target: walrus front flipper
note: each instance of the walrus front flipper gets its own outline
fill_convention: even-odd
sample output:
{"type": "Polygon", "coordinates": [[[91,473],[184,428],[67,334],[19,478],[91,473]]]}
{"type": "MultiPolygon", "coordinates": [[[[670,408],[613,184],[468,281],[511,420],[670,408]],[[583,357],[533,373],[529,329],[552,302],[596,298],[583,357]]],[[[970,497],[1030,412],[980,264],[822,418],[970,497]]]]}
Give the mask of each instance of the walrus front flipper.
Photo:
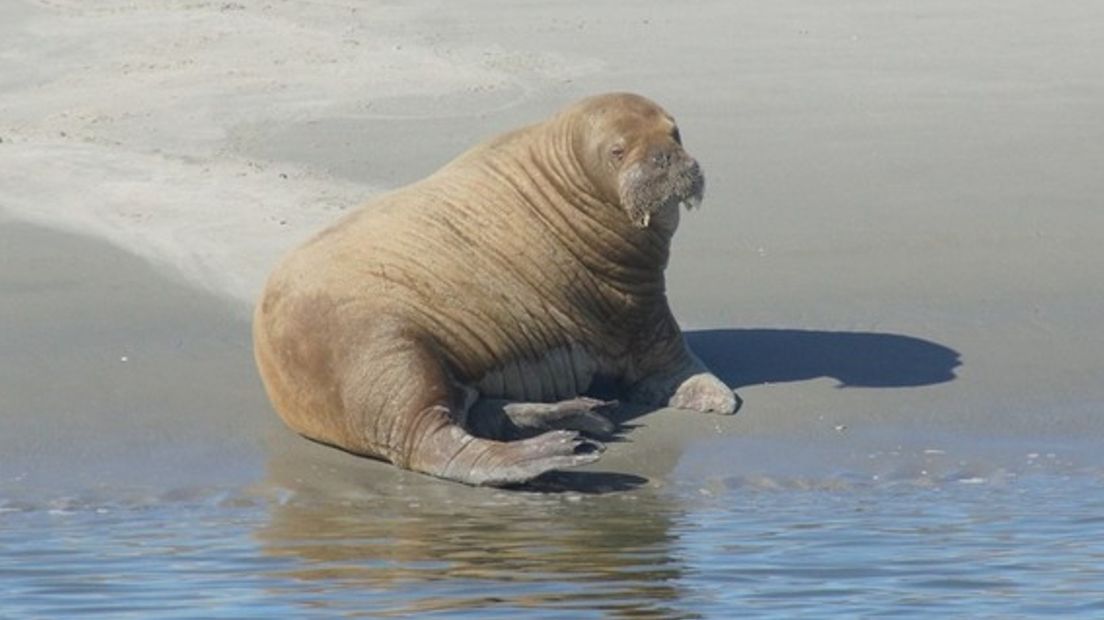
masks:
{"type": "Polygon", "coordinates": [[[645,372],[630,385],[627,396],[629,401],[648,405],[678,408],[708,413],[733,414],[740,408],[742,401],[724,382],[710,372],[697,356],[690,351],[673,317],[668,314],[664,321],[667,327],[657,332],[667,337],[658,342],[649,342],[642,352],[635,365],[645,372]]]}
{"type": "Polygon", "coordinates": [[[614,433],[616,426],[605,414],[617,405],[617,401],[607,401],[586,397],[578,397],[554,403],[532,402],[515,402],[502,399],[479,399],[468,412],[467,426],[476,436],[499,440],[512,440],[532,437],[546,431],[559,430],[580,431],[590,436],[605,439],[614,433]]]}
{"type": "Polygon", "coordinates": [[[437,426],[418,440],[404,460],[399,458],[397,463],[410,469],[442,478],[480,486],[505,486],[527,482],[549,471],[582,465],[596,461],[604,449],[602,444],[587,439],[577,432],[561,430],[548,432],[531,438],[504,442],[475,437],[451,421],[451,415],[445,407],[438,407],[424,413],[437,419],[437,426]]]}

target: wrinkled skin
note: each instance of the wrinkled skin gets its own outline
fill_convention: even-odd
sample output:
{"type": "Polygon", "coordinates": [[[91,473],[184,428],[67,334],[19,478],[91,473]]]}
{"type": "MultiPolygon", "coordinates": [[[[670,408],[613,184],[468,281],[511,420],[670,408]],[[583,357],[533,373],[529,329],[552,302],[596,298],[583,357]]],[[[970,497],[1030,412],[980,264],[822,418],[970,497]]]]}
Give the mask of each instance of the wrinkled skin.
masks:
{"type": "Polygon", "coordinates": [[[514,131],[477,146],[426,179],[376,199],[293,251],[272,273],[255,311],[254,336],[257,364],[273,406],[291,428],[312,439],[416,471],[469,484],[502,486],[524,482],[550,470],[593,462],[604,448],[593,438],[613,430],[601,411],[610,404],[581,397],[596,376],[613,377],[629,401],[725,414],[735,412],[740,400],[689,352],[667,304],[663,274],[681,206],[698,203],[705,184],[698,164],[683,149],[674,120],[653,102],[632,94],[609,94],[583,100],[545,122],[514,131]]]}

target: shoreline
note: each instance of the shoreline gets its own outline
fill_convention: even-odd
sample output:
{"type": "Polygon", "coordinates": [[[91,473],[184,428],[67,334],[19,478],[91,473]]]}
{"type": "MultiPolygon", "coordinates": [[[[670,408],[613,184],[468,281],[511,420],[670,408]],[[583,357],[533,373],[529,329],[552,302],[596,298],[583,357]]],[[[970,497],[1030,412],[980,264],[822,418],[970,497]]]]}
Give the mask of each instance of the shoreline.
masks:
{"type": "MultiPolygon", "coordinates": [[[[234,300],[204,292],[183,279],[97,239],[1,218],[0,316],[11,329],[0,335],[0,386],[0,450],[6,455],[0,487],[7,508],[62,505],[69,507],[207,500],[246,502],[290,496],[394,496],[494,494],[428,478],[310,442],[285,428],[268,404],[253,367],[248,328],[234,300]]],[[[1092,405],[1082,412],[1084,421],[1065,432],[1038,435],[1030,418],[1009,417],[998,428],[980,418],[965,426],[939,428],[909,417],[926,391],[946,389],[957,381],[958,353],[929,341],[888,334],[767,329],[689,330],[686,337],[698,354],[745,398],[744,409],[733,416],[714,416],[670,410],[621,410],[625,430],[596,464],[556,475],[535,488],[549,491],[654,493],[666,489],[791,489],[857,491],[889,485],[1005,484],[1035,474],[1072,475],[1104,471],[1104,460],[1096,452],[1092,405]],[[848,414],[815,404],[830,392],[860,405],[848,414]],[[729,354],[732,349],[756,351],[759,362],[749,367],[729,354]],[[898,403],[895,411],[878,414],[878,403],[898,403]]],[[[1070,411],[1055,411],[1055,418],[1075,419],[1070,411]]]]}

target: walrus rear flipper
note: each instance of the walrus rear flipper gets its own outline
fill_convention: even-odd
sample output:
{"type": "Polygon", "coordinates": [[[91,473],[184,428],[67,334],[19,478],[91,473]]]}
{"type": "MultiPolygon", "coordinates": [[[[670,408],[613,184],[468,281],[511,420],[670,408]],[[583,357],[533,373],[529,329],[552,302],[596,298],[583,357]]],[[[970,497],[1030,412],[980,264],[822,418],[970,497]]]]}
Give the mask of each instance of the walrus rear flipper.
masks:
{"type": "Polygon", "coordinates": [[[443,407],[436,407],[422,414],[435,417],[439,426],[423,434],[405,457],[409,460],[397,462],[400,466],[446,479],[482,486],[507,486],[527,482],[549,471],[578,466],[596,461],[604,449],[602,444],[587,439],[577,432],[564,430],[552,431],[527,439],[504,442],[475,437],[451,421],[450,411],[443,407]]]}
{"type": "Polygon", "coordinates": [[[401,329],[377,329],[373,338],[365,339],[342,373],[343,397],[340,429],[359,429],[352,433],[337,433],[339,446],[352,451],[384,458],[401,467],[442,478],[474,485],[503,486],[523,483],[551,470],[582,465],[598,459],[605,446],[571,430],[558,430],[514,441],[505,441],[475,436],[465,425],[472,392],[455,382],[430,339],[417,337],[401,329]]]}
{"type": "Polygon", "coordinates": [[[285,296],[282,303],[260,304],[255,322],[254,340],[260,373],[276,410],[291,428],[312,439],[353,453],[386,460],[400,467],[472,485],[503,486],[524,483],[550,470],[582,465],[597,460],[605,447],[573,431],[559,430],[508,442],[474,435],[463,425],[474,391],[455,383],[431,338],[424,337],[402,320],[380,316],[347,327],[334,303],[291,304],[285,296]]]}

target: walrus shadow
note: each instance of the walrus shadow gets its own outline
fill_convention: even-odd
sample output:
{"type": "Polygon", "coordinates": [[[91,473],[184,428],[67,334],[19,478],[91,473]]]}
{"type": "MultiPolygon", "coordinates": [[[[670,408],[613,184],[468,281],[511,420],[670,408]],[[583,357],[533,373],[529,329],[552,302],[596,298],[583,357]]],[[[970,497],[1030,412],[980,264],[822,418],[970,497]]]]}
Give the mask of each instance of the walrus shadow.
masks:
{"type": "Polygon", "coordinates": [[[780,329],[712,329],[685,332],[685,337],[689,346],[710,370],[734,389],[746,386],[807,380],[829,376],[840,382],[836,387],[895,388],[926,386],[952,381],[956,378],[955,369],[961,365],[960,354],[949,347],[923,339],[898,334],[863,332],[838,332],[780,329]]]}
{"type": "Polygon", "coordinates": [[[649,479],[638,475],[615,472],[566,470],[553,470],[527,482],[510,487],[515,490],[544,493],[565,493],[569,492],[597,495],[636,489],[648,483],[649,479]]]}
{"type": "MultiPolygon", "coordinates": [[[[838,381],[837,388],[906,388],[945,383],[956,379],[955,369],[962,365],[959,352],[946,346],[919,338],[897,334],[865,332],[836,332],[786,329],[710,329],[683,332],[688,346],[712,372],[734,390],[749,386],[791,382],[830,377],[838,381]]],[[[622,401],[608,416],[618,426],[613,436],[598,438],[608,443],[624,441],[636,426],[632,421],[658,409],[622,401]]],[[[599,381],[587,395],[616,401],[620,396],[616,385],[599,381]]]]}

